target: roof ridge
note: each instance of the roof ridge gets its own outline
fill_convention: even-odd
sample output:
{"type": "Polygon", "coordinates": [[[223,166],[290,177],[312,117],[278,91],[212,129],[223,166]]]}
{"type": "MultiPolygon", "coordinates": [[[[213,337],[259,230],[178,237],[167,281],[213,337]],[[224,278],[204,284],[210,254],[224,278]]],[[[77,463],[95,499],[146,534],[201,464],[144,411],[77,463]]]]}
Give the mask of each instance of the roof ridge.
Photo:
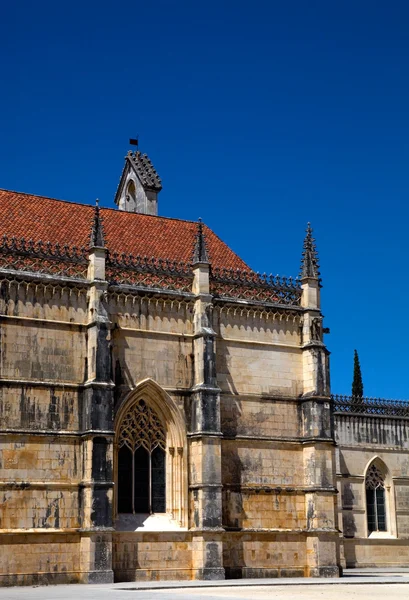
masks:
{"type": "MultiPolygon", "coordinates": [[[[46,199],[69,204],[74,204],[80,206],[84,206],[94,208],[94,204],[83,203],[77,201],[69,200],[38,194],[9,189],[0,187],[0,192],[6,192],[16,194],[20,194],[33,197],[46,199]]],[[[116,207],[109,207],[100,205],[100,210],[108,210],[113,211],[116,213],[123,214],[136,215],[144,217],[149,217],[161,219],[172,220],[180,222],[184,222],[189,223],[196,224],[196,220],[177,218],[179,217],[170,217],[159,215],[150,215],[142,213],[133,212],[129,212],[120,210],[116,207]]]]}
{"type": "Polygon", "coordinates": [[[33,197],[56,201],[57,202],[61,202],[69,204],[73,204],[81,206],[87,206],[93,209],[94,205],[92,204],[87,204],[76,201],[67,200],[59,198],[56,198],[39,194],[36,194],[3,188],[0,188],[0,192],[6,192],[16,194],[20,194],[33,197]]]}
{"type": "Polygon", "coordinates": [[[113,211],[118,214],[122,214],[137,215],[140,217],[144,217],[156,219],[163,219],[195,224],[196,226],[197,222],[189,219],[184,219],[176,217],[170,217],[159,215],[154,215],[142,213],[135,212],[131,212],[120,210],[117,208],[100,206],[100,210],[108,210],[113,211]]]}

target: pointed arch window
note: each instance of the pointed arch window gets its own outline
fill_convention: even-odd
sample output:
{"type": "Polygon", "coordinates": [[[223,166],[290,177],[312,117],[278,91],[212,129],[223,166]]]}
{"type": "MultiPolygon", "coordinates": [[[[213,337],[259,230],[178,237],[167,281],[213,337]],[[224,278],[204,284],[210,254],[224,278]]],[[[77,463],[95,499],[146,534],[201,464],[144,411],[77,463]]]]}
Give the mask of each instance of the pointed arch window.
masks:
{"type": "Polygon", "coordinates": [[[132,405],[122,420],[118,441],[118,513],[162,513],[166,511],[166,431],[157,414],[143,399],[140,399],[132,405]]]}
{"type": "MultiPolygon", "coordinates": [[[[126,199],[128,203],[132,201],[133,205],[131,208],[135,209],[136,203],[136,190],[134,181],[130,180],[127,187],[126,194],[126,199]]],[[[130,208],[129,206],[126,208],[130,208]]]]}
{"type": "Polygon", "coordinates": [[[381,471],[376,464],[372,464],[368,469],[365,481],[366,495],[367,520],[368,530],[368,534],[378,531],[383,532],[387,531],[386,513],[385,488],[384,477],[381,471]]]}

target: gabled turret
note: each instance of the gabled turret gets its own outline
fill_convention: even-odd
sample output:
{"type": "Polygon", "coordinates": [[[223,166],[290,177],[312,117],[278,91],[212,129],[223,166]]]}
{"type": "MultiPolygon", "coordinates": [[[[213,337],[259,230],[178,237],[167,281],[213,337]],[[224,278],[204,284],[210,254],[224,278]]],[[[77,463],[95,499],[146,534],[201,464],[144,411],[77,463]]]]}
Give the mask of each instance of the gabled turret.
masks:
{"type": "Polygon", "coordinates": [[[125,163],[118,188],[115,197],[115,202],[119,209],[128,212],[135,212],[144,214],[157,215],[158,211],[157,204],[157,196],[162,188],[161,181],[156,171],[147,155],[137,151],[133,152],[129,151],[125,158],[125,163]]]}

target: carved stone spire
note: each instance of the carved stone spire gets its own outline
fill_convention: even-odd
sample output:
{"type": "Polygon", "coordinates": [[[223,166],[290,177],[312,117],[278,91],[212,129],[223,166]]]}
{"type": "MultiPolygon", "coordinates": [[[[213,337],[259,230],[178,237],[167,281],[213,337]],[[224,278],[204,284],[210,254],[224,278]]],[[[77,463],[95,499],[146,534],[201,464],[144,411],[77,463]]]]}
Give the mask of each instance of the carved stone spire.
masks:
{"type": "Polygon", "coordinates": [[[316,248],[315,240],[312,236],[312,229],[310,223],[307,224],[306,235],[304,240],[301,264],[300,277],[301,279],[306,278],[313,278],[318,279],[320,278],[319,263],[318,254],[316,248]]]}
{"type": "Polygon", "coordinates": [[[97,247],[104,248],[105,246],[103,227],[102,223],[102,219],[100,215],[99,201],[100,200],[96,199],[96,204],[95,204],[93,224],[91,234],[90,247],[97,247]]]}
{"type": "Polygon", "coordinates": [[[201,219],[199,218],[197,226],[197,230],[192,263],[194,264],[201,263],[205,263],[210,264],[206,243],[205,236],[203,230],[203,224],[201,219]]]}

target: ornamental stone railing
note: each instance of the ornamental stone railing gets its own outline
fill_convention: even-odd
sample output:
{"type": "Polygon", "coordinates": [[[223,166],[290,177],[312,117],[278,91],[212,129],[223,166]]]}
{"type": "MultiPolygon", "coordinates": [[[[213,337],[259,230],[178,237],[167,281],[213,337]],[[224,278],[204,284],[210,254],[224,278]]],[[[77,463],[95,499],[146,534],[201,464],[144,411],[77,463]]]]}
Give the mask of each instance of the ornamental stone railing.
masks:
{"type": "Polygon", "coordinates": [[[187,263],[152,257],[133,256],[132,254],[128,254],[108,253],[106,264],[106,277],[111,285],[122,285],[135,286],[149,288],[158,288],[168,290],[177,291],[192,292],[193,274],[191,265],[187,263]]]}
{"type": "MultiPolygon", "coordinates": [[[[38,273],[83,279],[87,278],[88,255],[89,249],[72,246],[55,244],[48,242],[28,240],[21,238],[3,236],[0,240],[0,268],[17,271],[38,273]]],[[[192,293],[193,275],[192,264],[166,259],[121,253],[112,253],[108,251],[106,259],[106,278],[110,285],[119,285],[187,292],[192,293]]],[[[210,268],[210,293],[216,298],[231,300],[241,300],[296,307],[300,307],[302,290],[300,280],[255,272],[221,268],[210,268]]]]}
{"type": "Polygon", "coordinates": [[[405,417],[409,418],[409,401],[385,399],[368,397],[358,397],[342,395],[333,395],[334,409],[335,414],[344,414],[375,415],[384,416],[405,417]]]}
{"type": "Polygon", "coordinates": [[[274,275],[261,274],[257,272],[215,268],[211,270],[210,286],[210,290],[213,295],[221,298],[242,299],[250,301],[259,301],[282,305],[300,306],[301,292],[301,284],[298,278],[274,276],[274,275]]]}
{"type": "Polygon", "coordinates": [[[0,268],[26,272],[34,272],[43,274],[86,279],[88,263],[87,251],[84,247],[80,248],[73,246],[54,244],[40,240],[36,242],[24,238],[8,237],[5,235],[0,238],[0,268]]]}

